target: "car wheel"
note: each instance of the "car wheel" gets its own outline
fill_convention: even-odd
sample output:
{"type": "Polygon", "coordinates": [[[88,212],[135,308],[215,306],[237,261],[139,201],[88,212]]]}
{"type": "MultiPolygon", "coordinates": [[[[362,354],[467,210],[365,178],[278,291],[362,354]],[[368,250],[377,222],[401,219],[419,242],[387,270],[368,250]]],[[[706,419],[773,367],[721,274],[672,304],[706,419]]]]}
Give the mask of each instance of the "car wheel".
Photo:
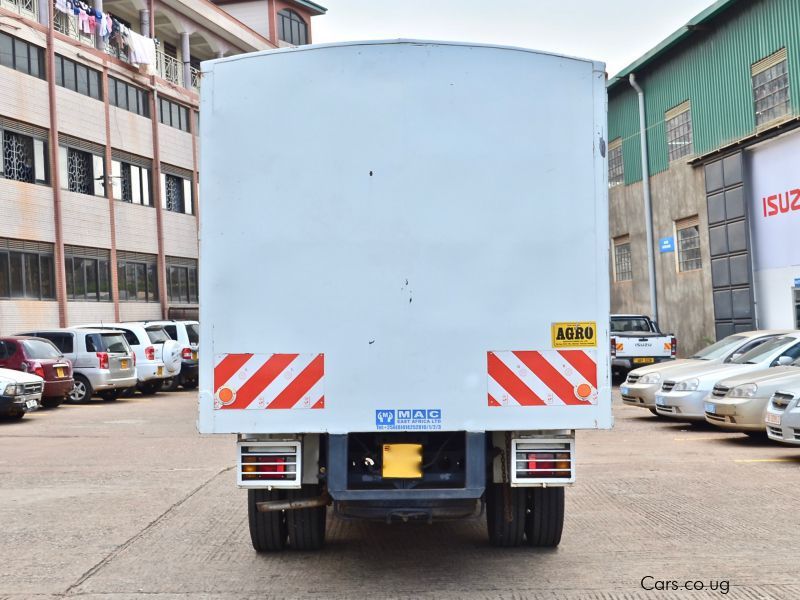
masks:
{"type": "Polygon", "coordinates": [[[65,398],[61,397],[53,397],[49,398],[42,398],[41,401],[42,406],[46,408],[55,408],[59,406],[64,402],[65,398]]]}
{"type": "Polygon", "coordinates": [[[182,382],[182,386],[184,390],[193,390],[197,388],[198,386],[198,381],[195,379],[191,380],[186,380],[182,382]]]}
{"type": "Polygon", "coordinates": [[[5,419],[12,421],[19,421],[24,417],[26,413],[24,412],[11,413],[7,413],[3,415],[0,415],[0,418],[5,419]]]}
{"type": "Polygon", "coordinates": [[[115,401],[119,398],[120,394],[119,390],[113,389],[115,390],[107,390],[99,393],[99,396],[105,401],[115,401]]]}
{"type": "Polygon", "coordinates": [[[179,377],[174,377],[163,380],[161,387],[161,390],[167,392],[172,392],[177,391],[180,384],[179,377]]]}
{"type": "Polygon", "coordinates": [[[648,409],[654,416],[659,417],[660,417],[660,415],[655,408],[650,408],[648,409]]]}
{"type": "Polygon", "coordinates": [[[162,382],[161,380],[156,380],[138,384],[138,388],[141,394],[146,396],[153,395],[158,392],[161,388],[162,382]]]}
{"type": "Polygon", "coordinates": [[[79,375],[75,375],[73,387],[68,396],[71,402],[80,403],[91,399],[93,393],[93,389],[89,381],[84,377],[79,375]]]}
{"type": "Polygon", "coordinates": [[[137,386],[133,386],[131,387],[125,388],[120,391],[120,397],[128,398],[133,397],[137,388],[137,386]]]}

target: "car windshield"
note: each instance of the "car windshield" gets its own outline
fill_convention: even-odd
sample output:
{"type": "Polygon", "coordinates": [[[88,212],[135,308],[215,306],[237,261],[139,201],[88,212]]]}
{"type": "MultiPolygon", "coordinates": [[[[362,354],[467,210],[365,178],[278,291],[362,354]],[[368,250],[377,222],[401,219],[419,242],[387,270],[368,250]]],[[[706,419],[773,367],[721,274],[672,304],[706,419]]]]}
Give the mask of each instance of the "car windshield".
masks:
{"type": "Polygon", "coordinates": [[[713,360],[725,357],[731,352],[741,345],[747,338],[743,336],[731,335],[711,345],[704,348],[689,358],[703,360],[713,360]]]}
{"type": "Polygon", "coordinates": [[[163,343],[171,339],[165,330],[161,327],[155,327],[153,328],[147,328],[146,331],[151,342],[152,343],[163,343]]]}
{"type": "Polygon", "coordinates": [[[88,352],[130,353],[130,350],[123,334],[119,333],[93,333],[86,335],[86,348],[88,352]]]}
{"type": "Polygon", "coordinates": [[[790,343],[796,341],[796,338],[790,337],[777,337],[744,354],[731,362],[739,364],[757,364],[769,358],[776,351],[790,343]]]}
{"type": "Polygon", "coordinates": [[[648,320],[642,317],[617,317],[611,319],[611,332],[650,332],[650,328],[648,320]]]}
{"type": "Polygon", "coordinates": [[[21,343],[28,358],[37,359],[57,359],[62,356],[59,350],[49,341],[34,339],[24,340],[21,343]]]}
{"type": "Polygon", "coordinates": [[[199,344],[199,325],[192,323],[186,323],[186,329],[187,333],[190,344],[199,344]]]}

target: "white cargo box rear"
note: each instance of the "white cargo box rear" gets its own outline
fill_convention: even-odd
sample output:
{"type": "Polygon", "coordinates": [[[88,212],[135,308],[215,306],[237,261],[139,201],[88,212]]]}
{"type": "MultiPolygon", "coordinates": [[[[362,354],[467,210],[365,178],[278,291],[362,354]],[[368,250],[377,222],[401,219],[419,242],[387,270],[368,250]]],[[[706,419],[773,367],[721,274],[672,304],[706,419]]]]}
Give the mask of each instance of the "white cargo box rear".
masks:
{"type": "Polygon", "coordinates": [[[366,432],[380,430],[548,430],[610,427],[608,259],[606,165],[606,96],[603,64],[520,49],[434,42],[396,41],[311,46],[234,57],[204,63],[201,108],[201,316],[200,431],[210,433],[366,432]]]}

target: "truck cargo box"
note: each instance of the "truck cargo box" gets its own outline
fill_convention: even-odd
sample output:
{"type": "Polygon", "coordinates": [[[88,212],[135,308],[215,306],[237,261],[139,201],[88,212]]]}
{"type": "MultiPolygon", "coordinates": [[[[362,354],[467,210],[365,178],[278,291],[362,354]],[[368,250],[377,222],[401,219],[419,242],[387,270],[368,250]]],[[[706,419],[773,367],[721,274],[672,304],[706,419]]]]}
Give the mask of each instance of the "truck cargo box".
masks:
{"type": "Polygon", "coordinates": [[[200,302],[202,339],[199,431],[206,433],[336,433],[408,430],[493,431],[608,428],[612,424],[609,373],[609,320],[605,70],[601,63],[513,48],[399,40],[300,47],[232,57],[203,63],[201,111],[200,302]]]}

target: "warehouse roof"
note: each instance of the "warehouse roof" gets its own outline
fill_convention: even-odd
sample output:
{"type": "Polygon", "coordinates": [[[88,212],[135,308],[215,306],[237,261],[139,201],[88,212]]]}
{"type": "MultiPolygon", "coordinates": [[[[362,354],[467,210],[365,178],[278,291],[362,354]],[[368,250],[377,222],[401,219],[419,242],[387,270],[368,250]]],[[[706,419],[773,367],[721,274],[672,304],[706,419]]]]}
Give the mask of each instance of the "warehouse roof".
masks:
{"type": "Polygon", "coordinates": [[[704,25],[711,21],[724,11],[736,4],[740,0],[717,0],[716,2],[694,17],[686,24],[669,36],[648,52],[629,65],[609,80],[607,87],[611,90],[632,73],[637,73],[661,57],[674,47],[682,42],[697,32],[705,29],[704,25]]]}

